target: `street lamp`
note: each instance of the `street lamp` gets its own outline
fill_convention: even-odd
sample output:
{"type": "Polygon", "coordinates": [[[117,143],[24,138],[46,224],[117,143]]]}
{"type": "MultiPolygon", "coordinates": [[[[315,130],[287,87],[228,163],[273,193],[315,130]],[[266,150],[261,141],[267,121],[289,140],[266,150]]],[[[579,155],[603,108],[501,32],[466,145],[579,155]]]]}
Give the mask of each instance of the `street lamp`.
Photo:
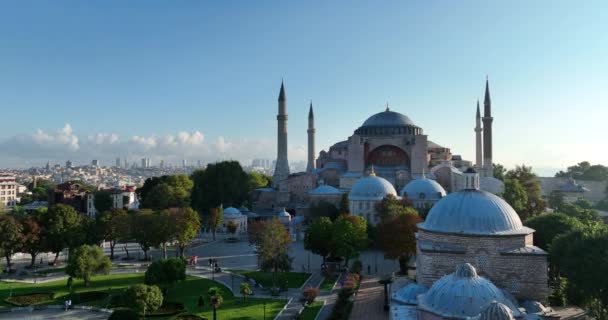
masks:
{"type": "Polygon", "coordinates": [[[388,285],[392,283],[393,281],[393,279],[391,275],[387,275],[378,282],[384,286],[384,310],[387,311],[390,309],[388,299],[388,285]]]}
{"type": "Polygon", "coordinates": [[[310,252],[308,252],[308,270],[310,273],[310,252]]]}

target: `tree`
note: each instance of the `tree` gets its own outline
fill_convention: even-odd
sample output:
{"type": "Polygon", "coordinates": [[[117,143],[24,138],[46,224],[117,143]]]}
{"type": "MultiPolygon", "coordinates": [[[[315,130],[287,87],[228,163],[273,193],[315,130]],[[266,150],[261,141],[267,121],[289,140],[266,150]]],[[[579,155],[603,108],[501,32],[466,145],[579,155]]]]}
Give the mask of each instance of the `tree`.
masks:
{"type": "Polygon", "coordinates": [[[324,263],[327,256],[331,253],[329,244],[331,243],[333,231],[333,224],[329,217],[322,217],[317,219],[316,219],[311,223],[306,231],[304,239],[304,246],[306,250],[309,250],[313,253],[322,256],[324,263]]]}
{"type": "Polygon", "coordinates": [[[260,235],[258,246],[259,257],[261,264],[261,269],[266,272],[272,271],[273,275],[273,287],[276,287],[276,279],[278,271],[289,271],[291,267],[291,260],[287,253],[291,240],[289,235],[285,227],[277,218],[264,222],[260,235]]]}
{"type": "Polygon", "coordinates": [[[163,303],[163,296],[161,291],[159,287],[155,286],[150,286],[143,284],[137,284],[128,288],[125,293],[125,297],[127,302],[127,305],[131,306],[140,313],[144,313],[144,317],[146,312],[153,311],[157,310],[163,303]]]}
{"type": "Polygon", "coordinates": [[[144,283],[148,285],[157,285],[166,288],[173,285],[179,281],[185,280],[186,276],[186,262],[181,258],[171,258],[167,259],[162,259],[152,263],[145,272],[144,283]]]}
{"type": "Polygon", "coordinates": [[[345,266],[348,266],[349,259],[357,257],[359,253],[367,247],[367,224],[363,217],[351,215],[343,215],[335,219],[331,243],[332,251],[331,249],[332,256],[345,258],[345,266]]]}
{"type": "Polygon", "coordinates": [[[540,182],[537,176],[532,171],[532,167],[523,166],[516,166],[516,168],[507,172],[505,179],[516,179],[526,191],[527,195],[527,202],[525,208],[519,212],[518,212],[523,221],[544,211],[546,205],[542,198],[540,182]]]}
{"type": "Polygon", "coordinates": [[[558,209],[563,213],[567,215],[576,219],[582,223],[588,225],[593,225],[603,222],[598,212],[592,209],[587,209],[576,205],[576,204],[565,203],[558,209]]]}
{"type": "Polygon", "coordinates": [[[377,240],[377,247],[384,252],[386,257],[399,260],[400,269],[402,274],[407,274],[407,263],[412,256],[416,254],[416,239],[415,235],[417,231],[417,224],[423,220],[416,214],[407,213],[383,221],[378,225],[377,240]]]}
{"type": "Polygon", "coordinates": [[[339,215],[346,214],[350,213],[350,211],[348,195],[349,194],[346,193],[342,194],[338,209],[338,211],[339,215]]]}
{"type": "Polygon", "coordinates": [[[4,254],[8,268],[12,265],[11,262],[11,256],[17,252],[21,248],[24,239],[23,234],[23,227],[17,219],[11,215],[5,215],[0,215],[0,249],[4,254]]]}
{"type": "Polygon", "coordinates": [[[379,214],[381,219],[390,219],[397,216],[405,214],[418,214],[416,210],[412,207],[406,206],[404,200],[398,200],[395,196],[391,195],[387,195],[377,206],[377,211],[379,214]]]}
{"type": "Polygon", "coordinates": [[[135,240],[140,246],[144,252],[144,259],[148,261],[148,251],[153,247],[157,247],[161,245],[166,235],[163,231],[164,221],[160,215],[147,210],[140,210],[140,212],[132,216],[132,235],[135,240]]]}
{"type": "Polygon", "coordinates": [[[504,183],[504,191],[502,195],[505,200],[518,213],[524,211],[526,207],[528,201],[528,197],[526,191],[517,179],[507,179],[504,183]]]}
{"type": "Polygon", "coordinates": [[[128,238],[129,234],[129,217],[127,213],[124,209],[111,209],[113,210],[104,211],[98,214],[96,217],[99,235],[104,240],[109,241],[110,247],[110,259],[114,260],[114,250],[117,243],[120,239],[128,238]]]}
{"type": "Polygon", "coordinates": [[[222,292],[220,288],[218,287],[210,287],[208,290],[208,294],[210,302],[210,304],[213,308],[213,319],[216,320],[217,318],[217,308],[219,308],[223,302],[222,292]]]}
{"type": "Polygon", "coordinates": [[[259,245],[260,241],[261,243],[261,238],[264,226],[264,222],[260,221],[255,221],[253,222],[248,224],[247,232],[248,234],[249,243],[255,245],[259,245]]]}
{"type": "Polygon", "coordinates": [[[608,309],[608,279],[605,275],[608,268],[608,260],[606,256],[608,252],[608,226],[598,225],[584,227],[558,237],[554,240],[550,250],[550,259],[558,266],[559,272],[567,277],[570,288],[568,298],[586,307],[597,319],[606,318],[606,314],[600,315],[598,310],[608,309]]]}
{"type": "Polygon", "coordinates": [[[563,193],[559,191],[552,191],[550,195],[549,196],[548,203],[549,207],[555,209],[559,210],[564,204],[565,202],[563,193]]]}
{"type": "Polygon", "coordinates": [[[320,200],[320,201],[312,203],[309,210],[312,218],[328,217],[332,220],[334,220],[338,217],[339,213],[338,208],[333,204],[325,200],[320,200]]]}
{"type": "Polygon", "coordinates": [[[562,171],[556,173],[555,177],[571,177],[575,179],[583,180],[598,181],[604,181],[608,180],[608,167],[599,164],[595,165],[591,165],[588,161],[584,161],[572,166],[568,167],[566,172],[562,171]]]}
{"type": "Polygon", "coordinates": [[[175,234],[175,239],[178,244],[179,255],[183,258],[186,246],[195,238],[201,227],[200,217],[192,208],[186,207],[188,208],[180,208],[170,209],[169,213],[175,234]]]}
{"type": "Polygon", "coordinates": [[[505,174],[507,171],[503,165],[502,164],[494,163],[493,164],[493,176],[497,179],[504,181],[505,175],[505,174]]]}
{"type": "Polygon", "coordinates": [[[8,210],[7,209],[3,202],[0,202],[0,215],[6,214],[8,210]]]}
{"type": "Polygon", "coordinates": [[[237,226],[235,222],[234,221],[230,221],[226,224],[226,228],[229,233],[234,236],[237,230],[237,226]]]}
{"type": "Polygon", "coordinates": [[[21,249],[24,253],[28,253],[31,257],[30,268],[34,266],[38,253],[42,252],[43,249],[42,228],[39,222],[39,218],[35,213],[21,220],[21,222],[23,229],[23,239],[21,249]]]}
{"type": "Polygon", "coordinates": [[[213,236],[213,240],[217,239],[216,238],[216,232],[218,227],[222,224],[223,220],[223,208],[221,207],[215,207],[210,210],[209,215],[208,215],[206,220],[207,224],[207,226],[211,231],[212,229],[213,236]]]}
{"type": "Polygon", "coordinates": [[[105,190],[100,190],[94,193],[94,206],[97,212],[99,213],[107,211],[111,209],[113,205],[113,200],[111,195],[109,191],[105,190]]]}
{"type": "Polygon", "coordinates": [[[169,207],[170,198],[170,187],[165,183],[161,183],[156,185],[151,189],[146,198],[142,198],[141,207],[144,208],[149,208],[154,210],[158,210],[165,209],[169,207]]]}
{"type": "Polygon", "coordinates": [[[141,200],[141,207],[157,210],[166,209],[172,207],[188,207],[190,204],[190,196],[193,185],[192,181],[187,175],[174,175],[170,176],[154,177],[146,180],[143,187],[137,190],[141,200]]]}
{"type": "Polygon", "coordinates": [[[49,180],[43,179],[35,179],[35,183],[33,182],[28,185],[28,190],[32,191],[32,196],[31,201],[48,201],[50,192],[55,189],[56,185],[49,180]]]}
{"type": "Polygon", "coordinates": [[[254,190],[256,189],[270,186],[272,178],[271,177],[259,172],[251,172],[248,174],[250,186],[250,190],[254,190]]]}
{"type": "Polygon", "coordinates": [[[578,220],[565,214],[557,212],[555,213],[545,214],[533,217],[525,221],[525,225],[535,230],[534,237],[534,244],[545,251],[549,251],[552,243],[554,239],[563,234],[566,234],[583,226],[578,220]]]}
{"type": "Polygon", "coordinates": [[[88,287],[90,283],[91,275],[95,273],[99,273],[108,274],[111,268],[111,260],[106,256],[101,248],[97,246],[83,245],[72,250],[68,262],[66,269],[66,273],[72,277],[83,279],[85,286],[88,287]]]}
{"type": "Polygon", "coordinates": [[[242,294],[244,302],[246,303],[247,301],[247,297],[253,293],[253,292],[249,283],[246,282],[242,282],[240,285],[240,293],[242,294]]]}
{"type": "Polygon", "coordinates": [[[212,209],[221,205],[238,207],[247,201],[249,197],[250,185],[250,178],[243,170],[238,161],[224,161],[212,164],[209,164],[205,170],[199,170],[194,172],[191,177],[194,184],[192,190],[191,201],[192,207],[200,213],[207,213],[212,209]]]}
{"type": "Polygon", "coordinates": [[[42,212],[40,219],[42,225],[44,226],[42,236],[44,243],[45,250],[55,252],[55,257],[53,263],[54,265],[56,263],[60,252],[67,247],[75,247],[81,245],[74,240],[80,240],[81,228],[81,217],[70,205],[58,204],[50,207],[46,212],[42,212]]]}

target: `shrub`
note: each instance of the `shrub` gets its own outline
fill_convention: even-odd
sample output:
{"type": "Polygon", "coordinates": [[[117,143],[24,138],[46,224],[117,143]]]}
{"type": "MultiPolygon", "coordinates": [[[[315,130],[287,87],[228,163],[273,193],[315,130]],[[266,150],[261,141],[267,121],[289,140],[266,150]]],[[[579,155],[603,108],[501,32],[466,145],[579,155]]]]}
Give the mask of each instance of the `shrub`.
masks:
{"type": "Polygon", "coordinates": [[[99,291],[88,291],[84,292],[81,292],[73,295],[73,299],[75,304],[85,303],[106,299],[109,295],[108,293],[99,291]]]}
{"type": "Polygon", "coordinates": [[[361,274],[363,267],[362,262],[359,260],[354,260],[351,266],[351,270],[352,272],[357,274],[361,274]]]}
{"type": "Polygon", "coordinates": [[[319,293],[319,289],[314,287],[308,287],[303,290],[301,299],[304,303],[309,305],[313,303],[318,295],[319,293]]]}
{"type": "Polygon", "coordinates": [[[154,311],[150,312],[146,312],[146,317],[163,317],[175,315],[184,312],[186,309],[184,304],[183,303],[175,302],[163,302],[163,304],[159,308],[154,311]]]}
{"type": "Polygon", "coordinates": [[[129,306],[134,308],[140,312],[150,313],[162,306],[163,302],[163,298],[162,294],[160,290],[157,286],[149,286],[142,284],[138,284],[130,287],[127,290],[125,294],[126,301],[129,306]]]}
{"type": "Polygon", "coordinates": [[[41,303],[52,300],[55,294],[48,292],[42,293],[32,293],[23,295],[19,295],[6,298],[5,302],[14,306],[26,306],[33,305],[41,303]]]}
{"type": "Polygon", "coordinates": [[[181,314],[175,317],[176,320],[207,320],[207,318],[196,315],[189,313],[187,314],[181,314]]]}
{"type": "Polygon", "coordinates": [[[153,285],[166,286],[171,285],[179,281],[185,280],[185,274],[186,264],[184,260],[180,258],[170,258],[153,262],[148,268],[145,273],[144,282],[148,285],[153,285]]]}

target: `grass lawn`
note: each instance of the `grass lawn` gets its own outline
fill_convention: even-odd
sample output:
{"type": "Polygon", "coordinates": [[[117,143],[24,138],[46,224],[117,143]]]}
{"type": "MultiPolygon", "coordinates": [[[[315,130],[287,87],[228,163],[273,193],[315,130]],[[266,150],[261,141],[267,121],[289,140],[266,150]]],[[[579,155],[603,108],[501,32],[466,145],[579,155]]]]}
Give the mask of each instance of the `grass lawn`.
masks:
{"type": "Polygon", "coordinates": [[[301,320],[314,320],[317,315],[321,309],[323,305],[323,303],[319,301],[315,301],[312,305],[306,307],[302,313],[301,318],[301,320]]]}
{"type": "MultiPolygon", "coordinates": [[[[292,272],[288,272],[286,273],[277,273],[277,286],[282,287],[284,286],[286,279],[288,282],[288,288],[299,288],[304,285],[304,284],[310,276],[310,273],[292,272]]],[[[256,282],[261,284],[265,288],[270,288],[273,284],[272,280],[273,276],[272,272],[253,271],[247,270],[231,270],[232,272],[237,273],[255,280],[256,282]]]]}
{"type": "Polygon", "coordinates": [[[338,280],[339,274],[335,273],[331,273],[333,274],[326,276],[321,284],[319,289],[321,290],[330,291],[332,290],[335,283],[338,280]]]}
{"type": "MultiPolygon", "coordinates": [[[[285,304],[284,300],[249,298],[247,303],[243,302],[242,298],[234,298],[228,289],[224,287],[223,292],[224,301],[218,310],[218,319],[236,319],[240,320],[251,319],[263,319],[263,307],[266,303],[266,318],[274,318],[285,304]]],[[[212,319],[212,311],[207,300],[204,308],[200,311],[197,305],[199,295],[205,296],[209,287],[214,286],[222,287],[222,285],[207,279],[188,276],[186,280],[172,287],[164,300],[184,303],[189,312],[212,319]]],[[[0,282],[0,311],[11,306],[4,301],[12,291],[12,296],[38,292],[55,292],[54,300],[45,301],[40,304],[63,304],[69,293],[66,287],[66,279],[42,284],[29,284],[0,282]]],[[[143,283],[143,274],[127,274],[100,276],[93,277],[90,287],[84,287],[82,281],[74,280],[74,288],[76,292],[95,291],[102,291],[117,294],[134,284],[143,283]]],[[[85,305],[99,306],[104,307],[106,301],[94,301],[85,305]]]]}

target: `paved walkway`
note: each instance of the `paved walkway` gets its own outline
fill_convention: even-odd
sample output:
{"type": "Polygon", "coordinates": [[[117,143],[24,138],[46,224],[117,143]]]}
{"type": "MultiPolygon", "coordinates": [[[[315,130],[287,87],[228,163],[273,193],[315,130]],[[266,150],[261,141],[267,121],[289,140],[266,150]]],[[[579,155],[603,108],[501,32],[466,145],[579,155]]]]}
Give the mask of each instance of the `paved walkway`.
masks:
{"type": "Polygon", "coordinates": [[[355,299],[353,309],[351,313],[350,320],[383,320],[388,319],[388,313],[384,311],[384,286],[378,283],[380,279],[376,277],[364,277],[357,295],[355,299]]]}
{"type": "Polygon", "coordinates": [[[27,311],[14,312],[0,313],[0,319],[23,320],[98,320],[104,320],[108,319],[109,315],[108,313],[97,312],[93,312],[85,310],[70,310],[66,311],[60,310],[36,310],[31,312],[27,311]]]}

